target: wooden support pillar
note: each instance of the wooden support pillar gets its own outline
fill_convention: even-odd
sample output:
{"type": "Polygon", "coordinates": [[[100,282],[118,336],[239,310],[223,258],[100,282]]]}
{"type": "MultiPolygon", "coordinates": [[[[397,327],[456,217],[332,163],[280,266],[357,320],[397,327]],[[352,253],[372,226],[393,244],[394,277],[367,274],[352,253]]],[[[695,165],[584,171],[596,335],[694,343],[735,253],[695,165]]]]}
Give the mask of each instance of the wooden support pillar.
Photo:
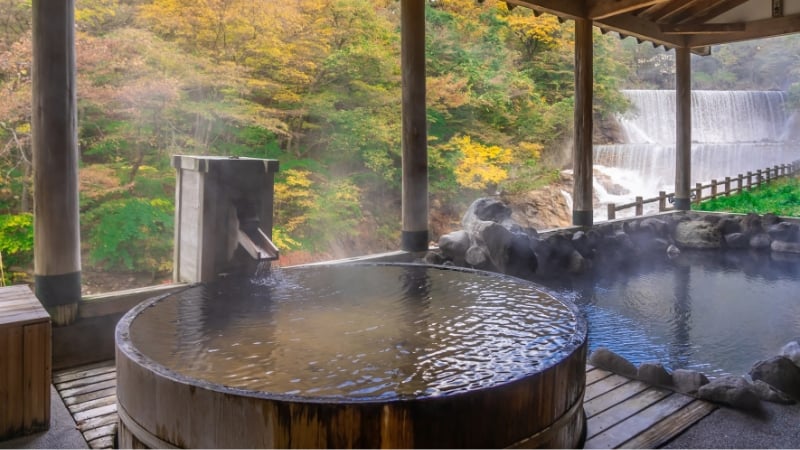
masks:
{"type": "Polygon", "coordinates": [[[691,174],[691,70],[690,52],[688,48],[678,47],[676,51],[676,161],[675,184],[675,197],[674,204],[676,210],[690,210],[691,174]]]}
{"type": "Polygon", "coordinates": [[[593,125],[592,109],[593,89],[593,57],[592,24],[590,20],[577,18],[575,22],[575,89],[573,169],[574,178],[573,201],[573,224],[579,226],[592,226],[593,221],[592,181],[593,175],[592,133],[593,125]]]}
{"type": "Polygon", "coordinates": [[[425,0],[401,0],[401,59],[402,83],[402,250],[419,252],[428,250],[428,180],[427,147],[425,44],[425,0]]]}
{"type": "Polygon", "coordinates": [[[33,57],[32,76],[32,140],[34,179],[34,261],[36,295],[57,325],[67,324],[75,320],[81,293],[81,272],[79,218],[77,133],[74,0],[32,0],[33,57]]]}

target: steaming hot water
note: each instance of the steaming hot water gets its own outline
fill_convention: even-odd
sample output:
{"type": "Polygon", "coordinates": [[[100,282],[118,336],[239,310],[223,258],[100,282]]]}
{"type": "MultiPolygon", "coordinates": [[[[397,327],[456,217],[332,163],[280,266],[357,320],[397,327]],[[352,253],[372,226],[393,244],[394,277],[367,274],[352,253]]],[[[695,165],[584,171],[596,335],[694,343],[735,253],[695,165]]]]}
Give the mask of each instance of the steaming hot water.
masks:
{"type": "MultiPolygon", "coordinates": [[[[778,91],[692,91],[692,186],[699,182],[705,183],[709,181],[787,163],[800,158],[800,152],[788,125],[789,117],[784,106],[786,94],[778,91]]],[[[606,220],[606,203],[629,203],[638,195],[648,198],[657,196],[659,191],[673,192],[675,173],[675,96],[672,90],[629,90],[623,91],[632,103],[632,110],[618,119],[627,138],[625,144],[595,146],[595,170],[602,176],[595,179],[593,186],[598,198],[595,220],[606,220]]],[[[618,217],[630,216],[634,213],[632,209],[619,212],[618,217]]]]}
{"type": "Polygon", "coordinates": [[[130,327],[131,338],[138,351],[170,370],[190,378],[234,388],[311,398],[392,399],[434,396],[469,391],[502,384],[549,367],[582,340],[580,331],[582,320],[575,309],[519,280],[471,271],[438,269],[409,265],[348,266],[342,265],[272,270],[267,276],[247,279],[231,277],[207,285],[194,287],[166,298],[143,310],[130,327]]]}

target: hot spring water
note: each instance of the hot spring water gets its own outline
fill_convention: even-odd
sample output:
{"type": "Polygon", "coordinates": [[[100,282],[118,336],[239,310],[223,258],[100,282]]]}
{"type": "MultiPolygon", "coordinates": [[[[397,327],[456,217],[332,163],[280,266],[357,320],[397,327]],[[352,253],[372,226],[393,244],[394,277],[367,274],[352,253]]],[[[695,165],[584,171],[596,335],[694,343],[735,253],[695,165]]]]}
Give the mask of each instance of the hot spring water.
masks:
{"type": "MultiPolygon", "coordinates": [[[[800,158],[800,151],[789,126],[789,116],[784,106],[786,94],[776,91],[692,91],[692,167],[691,186],[709,181],[787,163],[800,158]]],[[[623,90],[632,103],[631,111],[619,118],[626,140],[624,144],[594,146],[595,171],[601,176],[595,178],[593,186],[598,198],[594,221],[606,220],[606,203],[625,203],[633,201],[637,195],[647,198],[657,196],[659,191],[673,192],[675,175],[675,142],[676,136],[675,95],[673,90],[623,90]]],[[[633,209],[619,212],[618,217],[632,216],[633,209]]]]}
{"type": "Polygon", "coordinates": [[[116,331],[120,446],[239,447],[408,448],[469,447],[494,448],[520,444],[549,447],[580,447],[585,419],[582,406],[585,382],[586,322],[577,307],[541,291],[531,283],[501,275],[463,269],[404,264],[310,266],[282,269],[254,278],[232,276],[143,303],[122,317],[116,331]]]}
{"type": "Polygon", "coordinates": [[[559,297],[573,300],[586,315],[589,325],[590,351],[600,346],[606,346],[637,364],[647,361],[660,361],[671,369],[684,368],[698,370],[712,376],[747,373],[754,362],[773,356],[787,342],[800,337],[800,256],[752,252],[744,250],[687,252],[671,260],[664,255],[653,255],[630,266],[599,269],[585,277],[537,280],[559,297]]]}

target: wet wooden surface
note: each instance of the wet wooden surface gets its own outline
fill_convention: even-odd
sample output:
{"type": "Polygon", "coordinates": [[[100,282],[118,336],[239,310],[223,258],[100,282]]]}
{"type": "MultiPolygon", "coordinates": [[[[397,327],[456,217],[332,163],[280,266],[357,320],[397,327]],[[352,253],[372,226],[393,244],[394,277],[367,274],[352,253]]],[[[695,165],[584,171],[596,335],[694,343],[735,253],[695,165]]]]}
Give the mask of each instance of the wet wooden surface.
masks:
{"type": "MultiPolygon", "coordinates": [[[[587,439],[584,448],[658,448],[715,409],[715,405],[663,389],[653,387],[639,381],[629,379],[587,365],[584,407],[587,418],[587,439]]],[[[116,373],[113,360],[104,363],[58,372],[53,377],[54,383],[91,448],[112,448],[117,428],[116,399],[116,373]]]]}

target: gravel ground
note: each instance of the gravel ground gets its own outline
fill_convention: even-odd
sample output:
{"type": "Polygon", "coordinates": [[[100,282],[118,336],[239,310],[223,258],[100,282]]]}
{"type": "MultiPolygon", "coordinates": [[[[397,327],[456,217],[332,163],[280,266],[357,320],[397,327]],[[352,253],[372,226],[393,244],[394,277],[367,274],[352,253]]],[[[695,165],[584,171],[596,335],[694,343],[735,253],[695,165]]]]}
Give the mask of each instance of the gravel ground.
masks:
{"type": "Polygon", "coordinates": [[[800,448],[800,405],[784,405],[762,402],[762,409],[757,413],[749,413],[725,407],[720,407],[661,448],[800,448]]]}

